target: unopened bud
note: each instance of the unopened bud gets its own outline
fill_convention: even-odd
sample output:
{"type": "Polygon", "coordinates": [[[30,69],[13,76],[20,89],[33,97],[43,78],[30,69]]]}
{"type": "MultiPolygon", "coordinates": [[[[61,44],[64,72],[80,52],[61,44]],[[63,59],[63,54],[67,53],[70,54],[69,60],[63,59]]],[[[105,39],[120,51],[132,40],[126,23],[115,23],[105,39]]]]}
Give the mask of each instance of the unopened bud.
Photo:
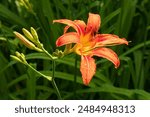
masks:
{"type": "Polygon", "coordinates": [[[13,56],[11,57],[18,61],[24,63],[22,64],[26,64],[27,63],[25,57],[26,56],[22,53],[20,53],[17,51],[15,52],[16,56],[11,55],[13,56]]]}
{"type": "Polygon", "coordinates": [[[34,38],[34,39],[38,40],[38,35],[36,31],[32,26],[30,29],[32,34],[34,38]]]}
{"type": "Polygon", "coordinates": [[[21,55],[17,50],[15,53],[18,58],[22,57],[21,56],[21,55]]]}
{"type": "Polygon", "coordinates": [[[20,58],[25,65],[27,62],[24,54],[22,53],[21,52],[21,57],[20,58]]]}
{"type": "Polygon", "coordinates": [[[60,56],[57,57],[61,57],[60,58],[64,56],[64,52],[60,51],[59,51],[58,55],[60,56]]]}
{"type": "Polygon", "coordinates": [[[60,50],[56,49],[54,53],[53,51],[53,56],[60,58],[64,56],[64,52],[63,52],[60,50]]]}
{"type": "Polygon", "coordinates": [[[25,58],[25,56],[22,52],[21,54],[22,58],[25,58]]]}
{"type": "Polygon", "coordinates": [[[22,63],[22,62],[17,56],[11,55],[10,56],[11,58],[17,61],[22,63]]]}
{"type": "Polygon", "coordinates": [[[29,31],[24,28],[22,30],[24,34],[28,39],[34,43],[35,41],[32,35],[29,31]]]}
{"type": "Polygon", "coordinates": [[[34,49],[35,47],[35,45],[28,40],[21,34],[17,32],[14,32],[14,33],[18,39],[20,39],[23,44],[27,47],[31,49],[34,49]]]}

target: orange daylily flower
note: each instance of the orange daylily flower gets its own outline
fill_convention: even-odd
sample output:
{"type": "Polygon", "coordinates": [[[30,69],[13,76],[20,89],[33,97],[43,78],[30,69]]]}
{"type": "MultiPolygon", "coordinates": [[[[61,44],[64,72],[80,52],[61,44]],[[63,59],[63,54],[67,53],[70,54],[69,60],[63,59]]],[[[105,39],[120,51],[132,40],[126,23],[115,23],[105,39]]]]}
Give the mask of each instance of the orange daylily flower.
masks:
{"type": "Polygon", "coordinates": [[[64,34],[57,39],[56,44],[57,46],[61,46],[70,44],[75,43],[75,44],[70,50],[70,52],[74,52],[81,56],[81,63],[80,70],[82,75],[83,83],[87,86],[90,82],[94,74],[95,74],[96,68],[95,60],[91,57],[96,56],[108,59],[110,61],[115,65],[115,69],[116,68],[121,64],[117,55],[114,51],[110,49],[105,47],[106,46],[110,46],[124,44],[128,45],[128,41],[124,38],[119,38],[118,36],[111,34],[96,34],[98,31],[100,27],[101,22],[100,15],[96,14],[89,13],[89,17],[86,25],[84,21],[80,20],[76,20],[72,21],[67,19],[61,19],[52,21],[68,25],[64,28],[64,34]],[[75,28],[75,32],[68,32],[67,34],[67,30],[71,27],[75,28]]]}

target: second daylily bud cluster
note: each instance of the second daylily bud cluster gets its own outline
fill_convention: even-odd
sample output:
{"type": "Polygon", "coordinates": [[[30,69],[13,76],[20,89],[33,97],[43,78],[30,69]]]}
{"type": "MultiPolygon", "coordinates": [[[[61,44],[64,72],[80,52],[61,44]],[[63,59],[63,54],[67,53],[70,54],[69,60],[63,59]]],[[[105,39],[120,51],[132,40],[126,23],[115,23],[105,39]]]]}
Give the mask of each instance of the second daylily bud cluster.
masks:
{"type": "Polygon", "coordinates": [[[13,58],[15,60],[24,64],[27,64],[27,62],[25,58],[25,55],[23,53],[15,52],[15,55],[17,56],[11,55],[10,54],[11,58],[13,58]]]}
{"type": "Polygon", "coordinates": [[[15,31],[14,33],[16,36],[16,37],[20,39],[20,40],[24,45],[30,49],[35,50],[39,52],[42,52],[43,51],[42,48],[43,45],[41,44],[38,38],[38,36],[36,31],[32,26],[30,29],[31,32],[30,33],[27,29],[23,28],[22,30],[24,34],[24,35],[21,34],[15,31]]]}
{"type": "Polygon", "coordinates": [[[62,58],[64,56],[64,52],[63,52],[60,50],[56,49],[54,53],[53,51],[53,56],[60,58],[62,58]]]}

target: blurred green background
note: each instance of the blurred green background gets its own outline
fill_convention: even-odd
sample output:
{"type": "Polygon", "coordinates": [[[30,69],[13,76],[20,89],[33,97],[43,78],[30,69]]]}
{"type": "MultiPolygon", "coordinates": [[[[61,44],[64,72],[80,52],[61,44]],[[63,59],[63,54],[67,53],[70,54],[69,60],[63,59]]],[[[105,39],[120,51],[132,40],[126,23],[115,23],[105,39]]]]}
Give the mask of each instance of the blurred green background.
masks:
{"type": "MultiPolygon", "coordinates": [[[[78,61],[77,71],[74,67],[75,61],[75,54],[68,55],[63,58],[56,61],[55,80],[63,99],[103,99],[101,100],[114,99],[130,100],[137,99],[150,99],[150,0],[1,0],[0,3],[0,99],[58,99],[56,92],[49,81],[35,74],[36,73],[22,64],[10,59],[10,54],[14,54],[16,50],[24,53],[29,63],[39,71],[50,76],[52,73],[52,62],[45,56],[28,49],[23,45],[18,42],[20,41],[14,37],[13,30],[22,33],[21,29],[24,28],[29,29],[32,25],[37,31],[41,41],[46,49],[51,53],[56,50],[55,42],[58,37],[63,34],[64,25],[51,23],[55,19],[60,19],[65,18],[73,20],[78,19],[87,21],[88,16],[88,12],[100,14],[102,22],[99,33],[109,33],[118,35],[120,37],[125,38],[129,41],[131,41],[128,46],[124,45],[116,46],[112,48],[119,56],[121,63],[120,68],[115,69],[113,64],[105,59],[95,57],[97,66],[97,71],[89,86],[84,86],[82,82],[81,75],[79,68],[80,57],[77,55],[78,61]],[[74,76],[75,72],[77,76],[77,83],[74,82],[74,76]]],[[[64,49],[62,47],[58,49],[64,49]]]]}

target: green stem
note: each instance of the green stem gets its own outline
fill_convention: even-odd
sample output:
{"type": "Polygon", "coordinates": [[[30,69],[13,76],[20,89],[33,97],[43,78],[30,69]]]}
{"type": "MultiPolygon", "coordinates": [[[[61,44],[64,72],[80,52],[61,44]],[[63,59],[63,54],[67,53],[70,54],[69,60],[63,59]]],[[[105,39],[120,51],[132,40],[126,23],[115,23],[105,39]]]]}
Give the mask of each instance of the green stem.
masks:
{"type": "Polygon", "coordinates": [[[76,98],[76,90],[77,78],[77,54],[75,58],[75,62],[74,75],[74,98],[76,98]]]}
{"type": "Polygon", "coordinates": [[[52,76],[52,84],[56,91],[57,96],[60,100],[61,98],[62,100],[61,95],[57,86],[54,79],[55,79],[55,59],[57,59],[57,57],[53,57],[51,54],[50,55],[46,49],[45,51],[45,49],[42,45],[41,47],[42,49],[45,54],[49,57],[50,57],[50,58],[52,61],[52,71],[53,69],[52,76]]]}
{"type": "Polygon", "coordinates": [[[57,96],[61,101],[62,98],[58,88],[56,84],[54,78],[55,80],[55,60],[53,60],[52,63],[52,71],[53,69],[52,76],[52,84],[56,91],[57,96]]]}
{"type": "Polygon", "coordinates": [[[139,50],[138,49],[143,47],[144,46],[150,45],[150,41],[146,41],[146,42],[141,43],[131,48],[127,51],[121,55],[119,56],[122,57],[123,57],[135,51],[135,50],[139,50]]]}
{"type": "Polygon", "coordinates": [[[30,65],[27,63],[28,64],[24,64],[27,66],[37,73],[38,74],[42,76],[47,79],[47,80],[52,81],[52,77],[48,76],[45,75],[35,69],[30,65]]]}
{"type": "Polygon", "coordinates": [[[50,55],[46,49],[45,51],[45,49],[42,45],[42,49],[45,54],[49,57],[50,57],[51,60],[54,61],[54,59],[57,59],[57,57],[53,57],[51,54],[50,55]]]}

